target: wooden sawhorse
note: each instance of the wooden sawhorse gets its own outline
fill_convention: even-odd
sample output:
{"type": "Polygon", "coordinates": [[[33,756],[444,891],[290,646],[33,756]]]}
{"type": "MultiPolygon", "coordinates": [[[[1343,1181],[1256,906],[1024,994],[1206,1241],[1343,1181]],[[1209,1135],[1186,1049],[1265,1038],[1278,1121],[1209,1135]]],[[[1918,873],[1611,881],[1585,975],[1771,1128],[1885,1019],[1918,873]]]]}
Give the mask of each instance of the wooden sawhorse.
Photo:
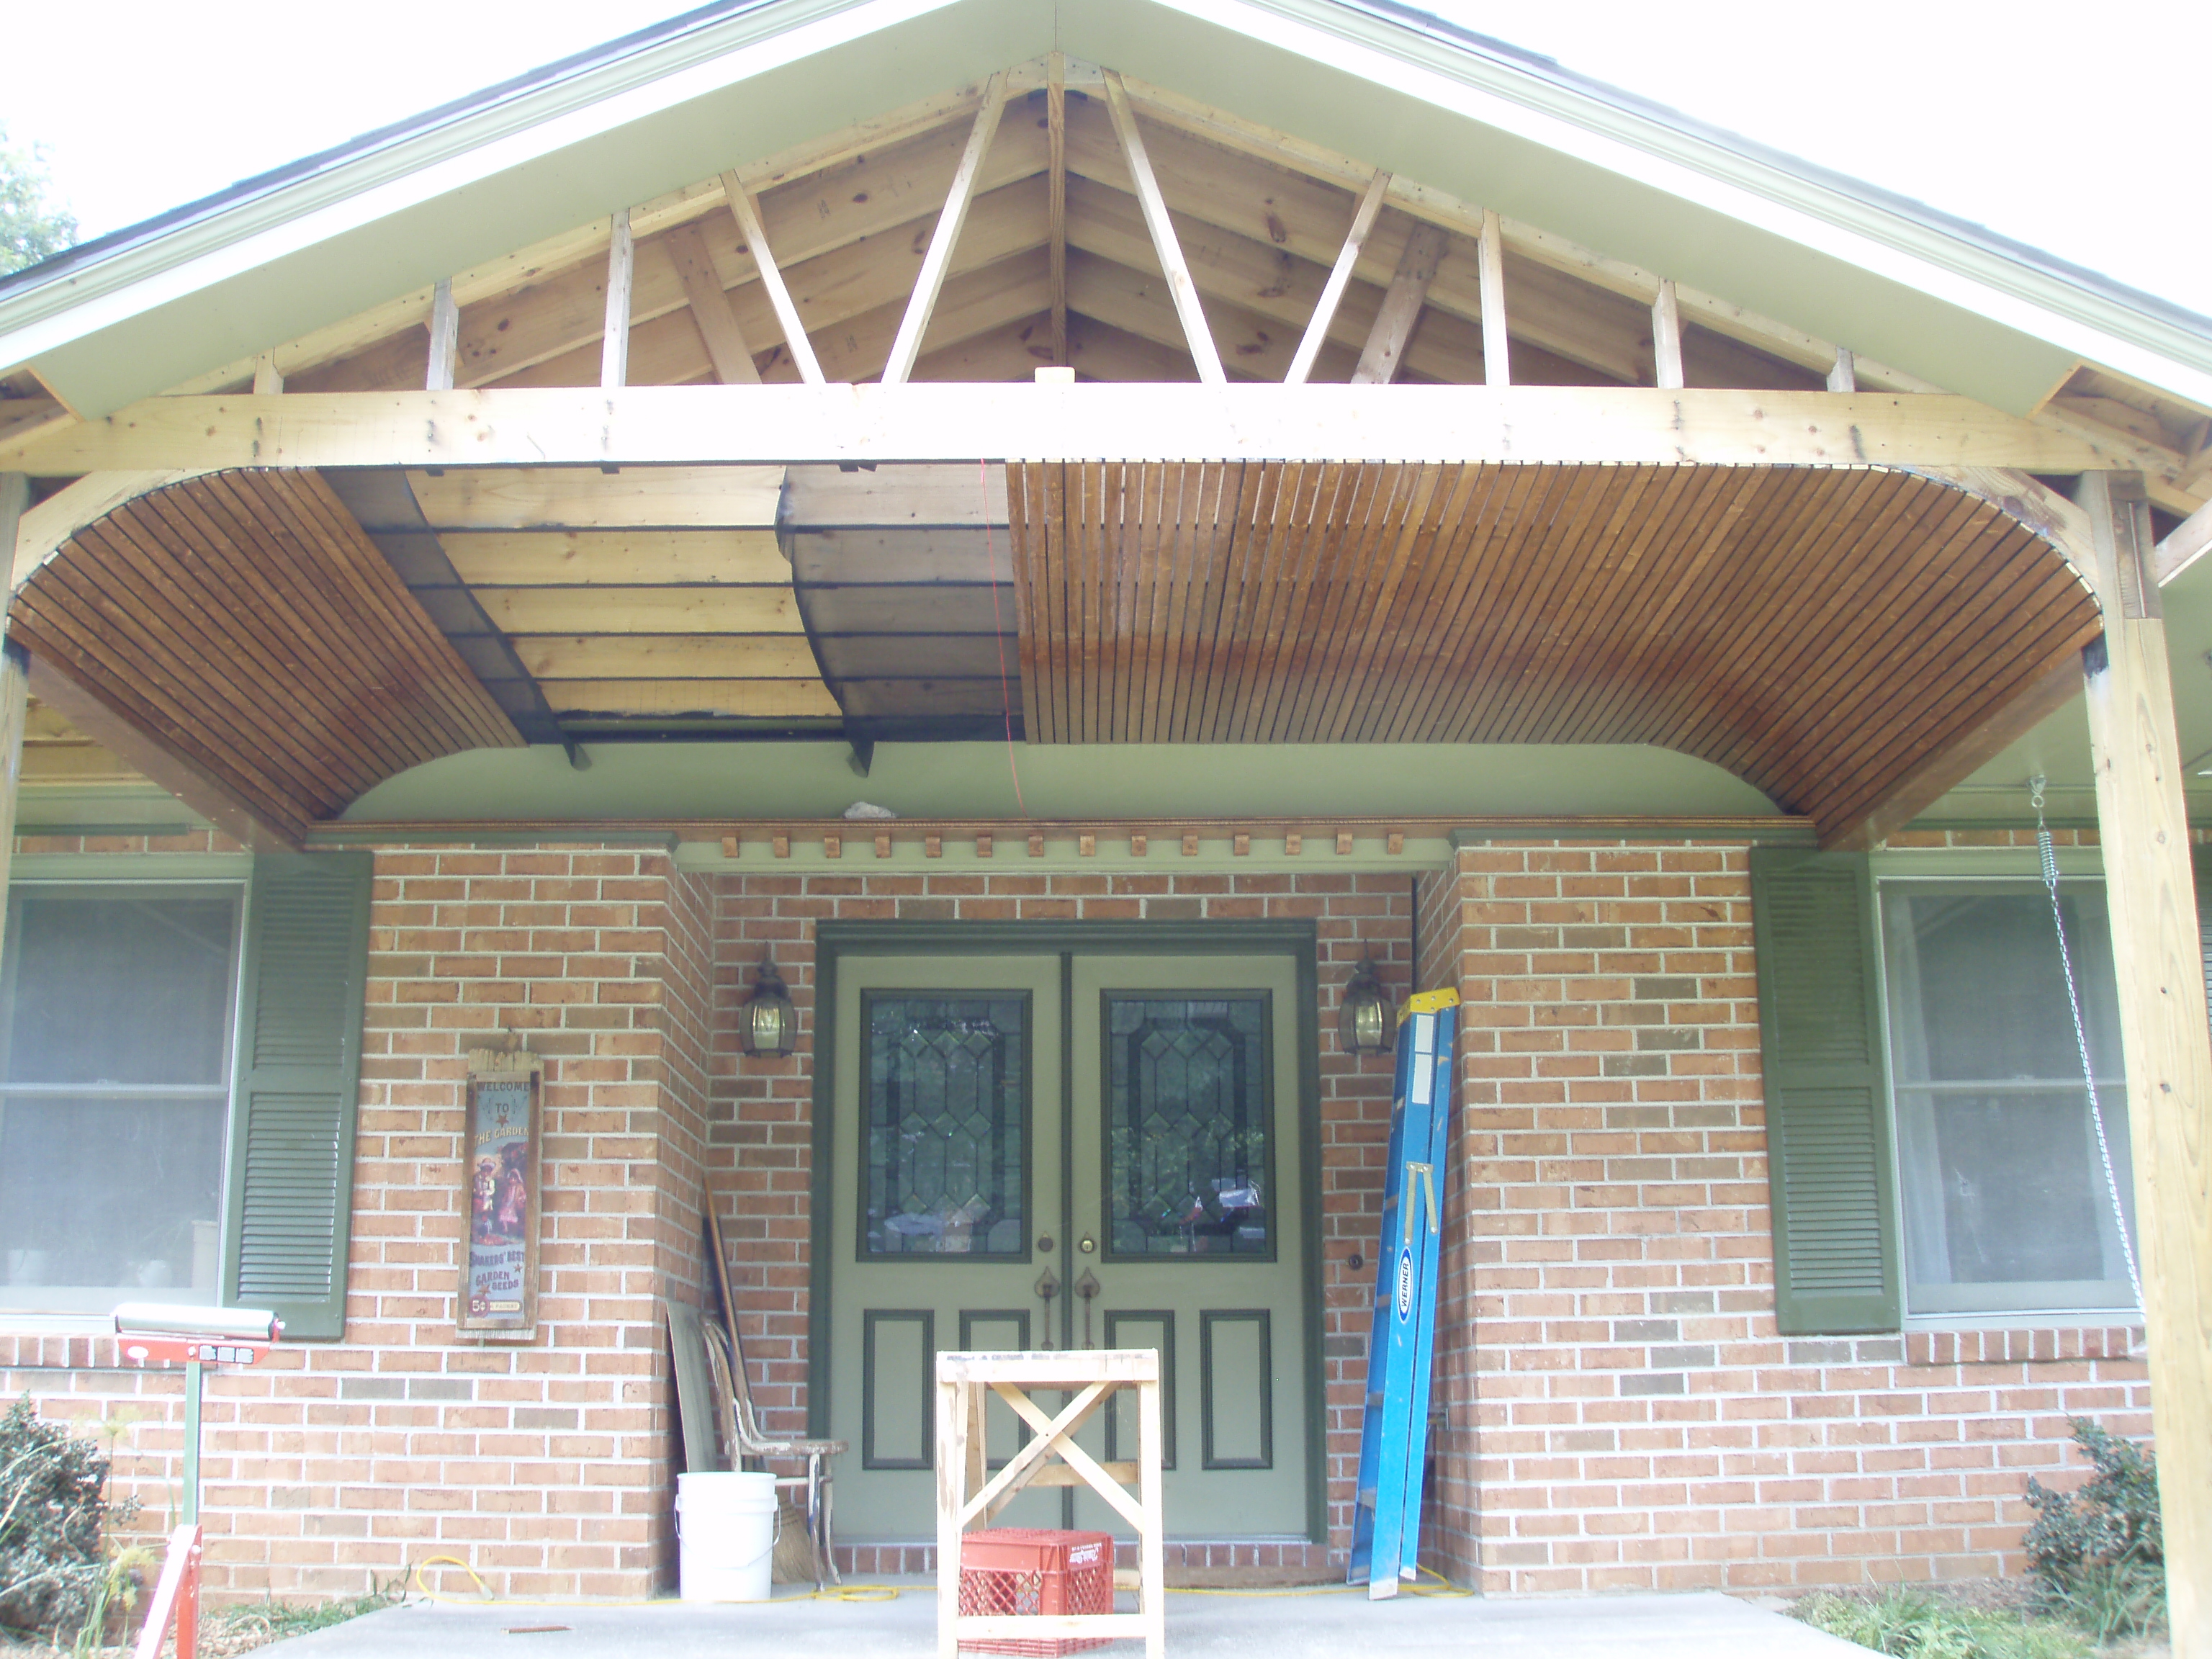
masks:
{"type": "Polygon", "coordinates": [[[1145,1349],[1012,1352],[941,1352],[937,1355],[936,1440],[938,1491],[939,1659],[957,1659],[961,1639],[1080,1636],[1144,1638],[1148,1659],[1164,1659],[1164,1565],[1161,1458],[1162,1414],[1158,1354],[1145,1349]],[[1020,1489],[1030,1486],[1089,1486],[1136,1531],[1139,1545],[1139,1611],[1134,1613],[963,1617],[959,1613],[961,1536],[973,1522],[988,1523],[1020,1489]],[[1136,1392],[1139,1426],[1137,1460],[1101,1464],[1074,1442],[1073,1435],[1124,1387],[1136,1392]],[[987,1478],[983,1410],[991,1394],[1001,1398],[1034,1432],[1003,1468],[987,1478]],[[1030,1398],[1036,1390],[1066,1391],[1071,1398],[1054,1416],[1030,1398]]]}

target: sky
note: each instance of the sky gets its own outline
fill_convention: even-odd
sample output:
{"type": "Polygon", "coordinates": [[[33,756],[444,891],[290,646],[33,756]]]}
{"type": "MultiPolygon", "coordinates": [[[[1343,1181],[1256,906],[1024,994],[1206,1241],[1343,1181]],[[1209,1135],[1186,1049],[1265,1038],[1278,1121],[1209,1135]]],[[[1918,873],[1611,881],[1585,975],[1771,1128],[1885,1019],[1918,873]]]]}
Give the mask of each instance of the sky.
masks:
{"type": "MultiPolygon", "coordinates": [[[[2212,315],[2212,231],[2203,220],[2202,76],[2212,56],[2212,8],[2200,0],[2146,0],[2121,9],[2040,0],[1865,0],[1844,9],[1790,0],[1704,0],[1687,9],[1627,0],[1431,0],[1430,10],[1705,120],[1955,214],[2203,313],[2212,315]]],[[[88,237],[125,226],[246,177],[684,9],[680,0],[445,0],[428,28],[410,14],[355,0],[290,0],[270,8],[194,0],[111,0],[98,7],[16,7],[0,60],[0,122],[12,140],[46,144],[55,188],[88,237]]]]}

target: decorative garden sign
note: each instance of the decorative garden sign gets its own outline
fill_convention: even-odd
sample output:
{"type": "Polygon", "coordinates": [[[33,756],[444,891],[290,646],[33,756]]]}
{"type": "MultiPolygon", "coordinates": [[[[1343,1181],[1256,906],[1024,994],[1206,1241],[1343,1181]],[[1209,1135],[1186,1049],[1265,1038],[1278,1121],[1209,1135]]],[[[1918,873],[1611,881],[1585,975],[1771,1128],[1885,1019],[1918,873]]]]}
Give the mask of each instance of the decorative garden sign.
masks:
{"type": "Polygon", "coordinates": [[[464,1157],[467,1227],[455,1326],[459,1331],[500,1337],[530,1337],[535,1330],[539,1229],[542,1061],[526,1054],[481,1051],[471,1054],[466,1087],[464,1157]]]}

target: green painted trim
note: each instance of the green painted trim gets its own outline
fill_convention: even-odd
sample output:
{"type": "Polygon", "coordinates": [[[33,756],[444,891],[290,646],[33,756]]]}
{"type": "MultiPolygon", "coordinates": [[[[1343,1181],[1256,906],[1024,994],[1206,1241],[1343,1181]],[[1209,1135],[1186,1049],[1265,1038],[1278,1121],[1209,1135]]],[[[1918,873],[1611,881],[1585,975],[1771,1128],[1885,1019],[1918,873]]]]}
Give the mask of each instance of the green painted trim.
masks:
{"type": "Polygon", "coordinates": [[[1207,1471],[1273,1468],[1273,1399],[1272,1385],[1272,1313],[1265,1308],[1240,1310],[1212,1309],[1200,1310],[1201,1405],[1200,1409],[1201,1469],[1207,1471]],[[1249,1322],[1258,1327],[1260,1347],[1259,1373],[1264,1382],[1259,1398],[1260,1454],[1256,1459],[1225,1459],[1217,1457],[1214,1451],[1213,1328],[1217,1324],[1249,1322]]]}
{"type": "Polygon", "coordinates": [[[9,882],[40,881],[160,882],[200,881],[242,884],[251,879],[255,860],[252,854],[76,853],[17,854],[10,862],[9,882]]]}
{"type": "Polygon", "coordinates": [[[1322,1208],[1318,939],[1295,959],[1300,1022],[1299,1065],[1302,1207],[1306,1217],[1304,1307],[1306,1358],[1306,1410],[1307,1532],[1309,1541],[1325,1547],[1328,1541],[1327,1457],[1326,1334],[1324,1327],[1325,1270],[1322,1208]]]}
{"type": "MultiPolygon", "coordinates": [[[[964,1262],[1029,1263],[1037,1219],[1034,1212],[1033,1139],[1025,1130],[1022,1144],[1019,1197],[1023,1231],[1020,1249],[1012,1252],[969,1251],[959,1258],[964,1262]]],[[[865,1152],[855,1170],[861,1185],[856,1205],[854,1246],[857,1261],[877,1267],[905,1263],[940,1264],[945,1258],[930,1252],[875,1255],[867,1250],[868,1170],[865,1152],[869,1133],[864,1122],[860,1141],[865,1152]]],[[[1036,1023],[1033,994],[1025,989],[1016,995],[1023,1011],[1020,1097],[1033,1113],[1035,1079],[1033,1057],[1036,1023]]],[[[952,992],[938,987],[908,989],[868,988],[861,992],[860,1025],[863,1036],[872,1029],[872,1006],[880,998],[914,999],[935,996],[952,1000],[983,1000],[969,992],[952,992]]]]}
{"type": "Polygon", "coordinates": [[[596,847],[645,848],[675,854],[681,842],[676,830],[618,826],[609,827],[580,823],[572,828],[489,829],[471,826],[441,828],[434,825],[385,825],[338,822],[312,827],[306,842],[311,850],[379,847],[452,846],[485,848],[512,848],[582,842],[596,847]]]}
{"type": "Polygon", "coordinates": [[[1646,823],[1592,823],[1571,819],[1492,826],[1474,826],[1451,830],[1444,838],[1453,848],[1516,843],[1565,841],[1609,845],[1642,844],[1815,846],[1818,831],[1808,819],[1780,817],[1771,820],[1749,819],[1722,822],[1656,818],[1646,823]]]}
{"type": "Polygon", "coordinates": [[[863,1470],[927,1470],[934,1467],[934,1310],[863,1310],[862,1406],[859,1442],[863,1470]],[[921,1324],[925,1373],[921,1380],[921,1437],[923,1448],[919,1460],[874,1456],[875,1352],[877,1325],[893,1322],[921,1324]]]}
{"type": "Polygon", "coordinates": [[[204,821],[162,823],[124,821],[47,823],[25,819],[19,815],[14,830],[18,838],[60,837],[174,839],[203,832],[209,827],[204,821]]]}
{"type": "Polygon", "coordinates": [[[838,952],[834,942],[823,938],[824,924],[817,925],[813,977],[814,998],[811,1032],[802,1032],[810,1039],[812,1077],[811,1144],[807,1431],[809,1438],[828,1439],[830,1414],[831,1268],[834,1247],[834,1100],[838,952]]]}
{"type": "MultiPolygon", "coordinates": [[[[2039,856],[2034,847],[1884,850],[1869,854],[1870,868],[1876,884],[1890,880],[1939,878],[2040,879],[2039,856]]],[[[2077,879],[2103,879],[2104,866],[2101,851],[2094,847],[2054,848],[2061,876],[2077,879]]]]}

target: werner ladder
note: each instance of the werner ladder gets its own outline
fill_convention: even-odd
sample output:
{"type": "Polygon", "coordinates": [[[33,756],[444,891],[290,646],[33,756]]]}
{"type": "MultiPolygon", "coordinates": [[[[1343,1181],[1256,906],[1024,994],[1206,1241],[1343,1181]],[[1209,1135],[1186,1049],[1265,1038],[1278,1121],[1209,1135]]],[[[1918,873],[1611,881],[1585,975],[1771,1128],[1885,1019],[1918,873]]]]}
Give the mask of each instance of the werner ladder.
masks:
{"type": "Polygon", "coordinates": [[[1441,1239],[1442,1204],[1438,1184],[1444,1170],[1459,997],[1455,990],[1415,994],[1401,1008],[1397,1032],[1395,1080],[1381,1238],[1376,1253],[1376,1284],[1348,1583],[1367,1582],[1370,1599],[1388,1598],[1416,1577],[1441,1239]]]}

